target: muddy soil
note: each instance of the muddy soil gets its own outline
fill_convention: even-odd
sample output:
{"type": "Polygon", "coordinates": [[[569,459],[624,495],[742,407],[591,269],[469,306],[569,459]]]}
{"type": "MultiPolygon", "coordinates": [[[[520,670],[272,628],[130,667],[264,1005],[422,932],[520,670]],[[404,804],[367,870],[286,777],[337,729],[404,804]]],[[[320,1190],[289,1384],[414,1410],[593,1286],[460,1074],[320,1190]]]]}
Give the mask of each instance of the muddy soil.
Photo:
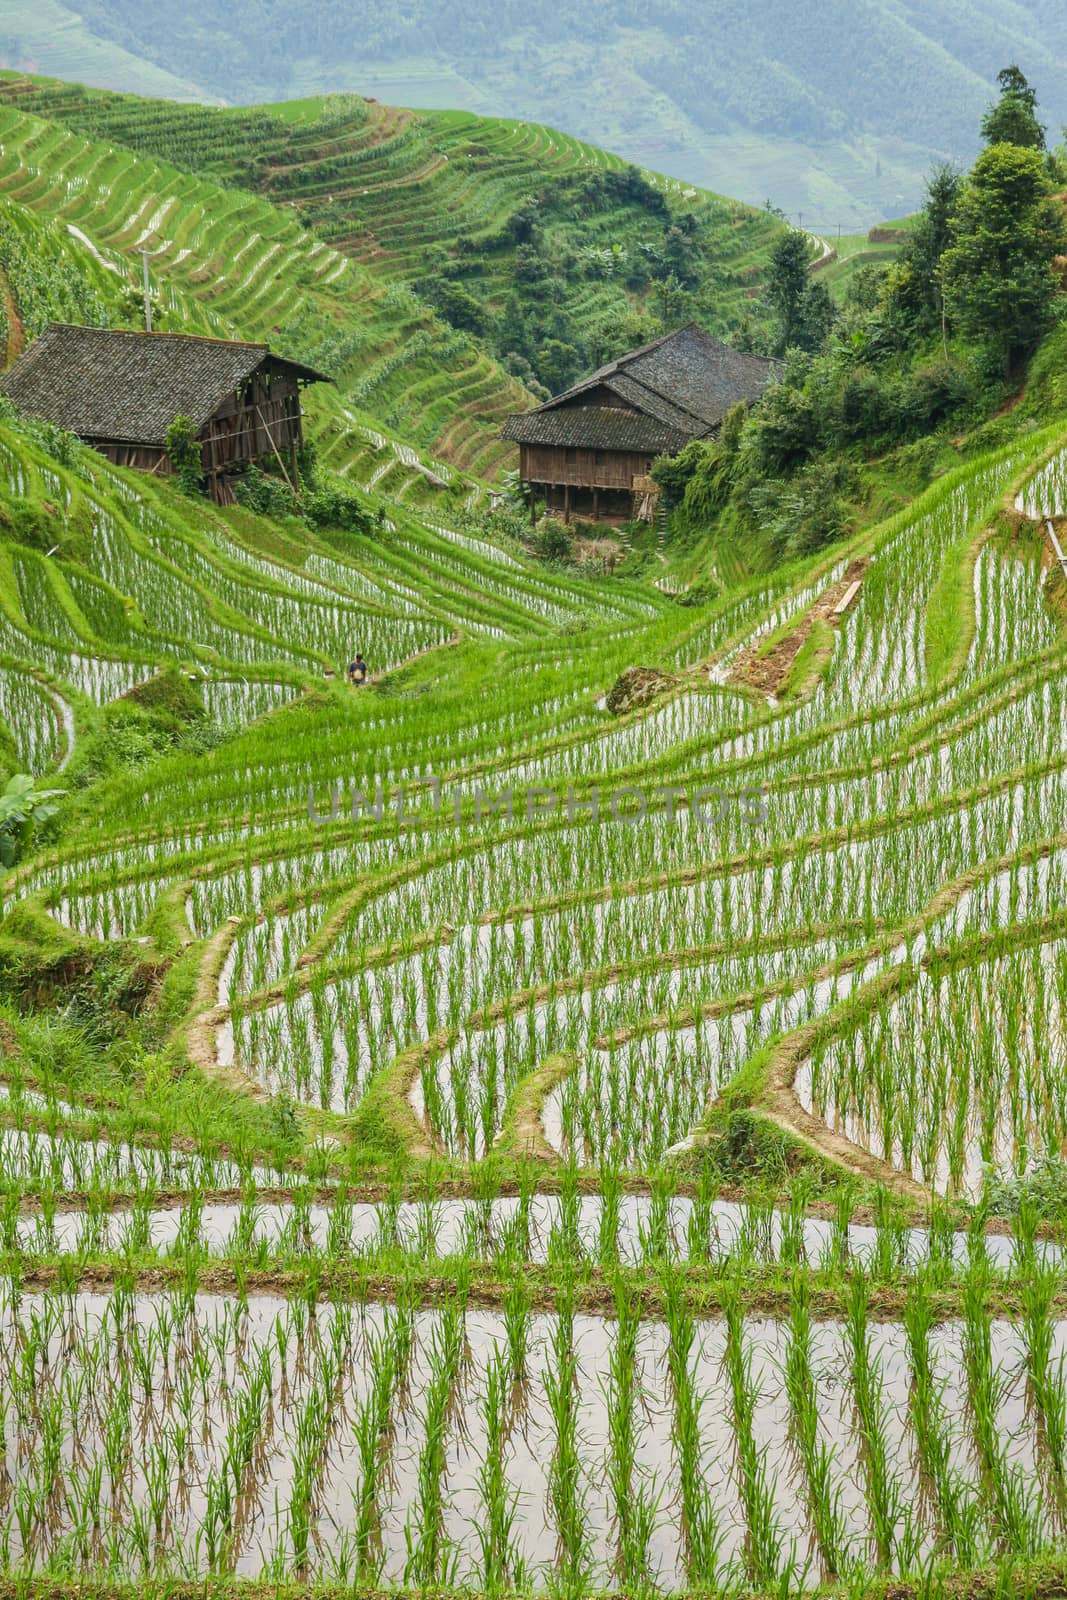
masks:
{"type": "Polygon", "coordinates": [[[847,613],[836,615],[836,609],[853,584],[861,581],[870,558],[863,557],[851,562],[840,580],[826,589],[812,605],[794,629],[764,654],[760,654],[758,645],[740,653],[736,659],[729,681],[753,688],[765,695],[777,696],[787,680],[795,659],[809,636],[816,621],[820,619],[836,627],[847,613]]]}

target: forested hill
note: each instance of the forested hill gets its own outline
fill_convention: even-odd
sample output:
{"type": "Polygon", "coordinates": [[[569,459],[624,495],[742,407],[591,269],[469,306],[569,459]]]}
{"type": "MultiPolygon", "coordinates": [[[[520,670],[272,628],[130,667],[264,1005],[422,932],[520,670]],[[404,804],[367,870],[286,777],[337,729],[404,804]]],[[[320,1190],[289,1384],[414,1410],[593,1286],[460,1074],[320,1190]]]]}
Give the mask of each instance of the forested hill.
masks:
{"type": "Polygon", "coordinates": [[[535,12],[513,0],[458,0],[446,8],[426,0],[235,0],[223,10],[199,0],[172,0],[148,9],[129,0],[81,0],[76,13],[55,0],[14,0],[0,32],[0,49],[9,65],[82,77],[113,87],[171,92],[246,102],[345,88],[409,105],[460,107],[545,121],[667,172],[759,203],[766,197],[822,227],[864,224],[914,208],[924,172],[936,156],[968,161],[976,151],[974,132],[998,67],[1009,58],[1048,85],[1046,111],[1054,134],[1067,115],[1067,12],[1054,0],[898,0],[832,0],[816,8],[797,0],[718,0],[697,6],[673,0],[607,0],[577,8],[546,0],[535,12]]]}

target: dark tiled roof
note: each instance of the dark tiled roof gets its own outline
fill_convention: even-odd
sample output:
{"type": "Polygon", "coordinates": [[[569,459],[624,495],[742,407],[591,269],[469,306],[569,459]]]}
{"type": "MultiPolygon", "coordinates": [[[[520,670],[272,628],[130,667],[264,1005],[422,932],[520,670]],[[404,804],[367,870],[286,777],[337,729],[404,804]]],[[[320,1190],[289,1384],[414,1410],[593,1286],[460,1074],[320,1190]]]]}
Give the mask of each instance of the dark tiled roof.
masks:
{"type": "MultiPolygon", "coordinates": [[[[270,356],[269,346],[166,333],[143,333],[52,323],[0,381],[0,387],[25,414],[45,418],[84,438],[162,446],[168,428],[178,414],[187,415],[198,431],[221,403],[270,356]]],[[[270,361],[299,378],[316,381],[324,377],[309,367],[274,356],[270,361]]]]}
{"type": "MultiPolygon", "coordinates": [[[[776,362],[734,350],[691,324],[610,362],[520,420],[584,414],[580,398],[591,390],[607,388],[628,406],[657,421],[666,431],[681,435],[681,443],[713,431],[737,402],[754,402],[777,374],[776,362]]],[[[520,435],[514,431],[516,419],[511,418],[503,436],[528,442],[578,443],[572,438],[520,435]]],[[[679,442],[660,449],[679,449],[679,442]]]]}
{"type": "MultiPolygon", "coordinates": [[[[628,405],[683,433],[687,439],[706,430],[704,421],[666,397],[647,387],[626,373],[622,372],[613,377],[608,384],[604,385],[628,405]]],[[[581,400],[581,390],[574,399],[581,400]]]]}
{"type": "Polygon", "coordinates": [[[638,414],[619,407],[592,407],[570,406],[565,408],[549,409],[542,408],[509,417],[502,431],[502,437],[518,443],[659,454],[676,452],[687,442],[692,433],[670,427],[652,416],[638,414]]]}

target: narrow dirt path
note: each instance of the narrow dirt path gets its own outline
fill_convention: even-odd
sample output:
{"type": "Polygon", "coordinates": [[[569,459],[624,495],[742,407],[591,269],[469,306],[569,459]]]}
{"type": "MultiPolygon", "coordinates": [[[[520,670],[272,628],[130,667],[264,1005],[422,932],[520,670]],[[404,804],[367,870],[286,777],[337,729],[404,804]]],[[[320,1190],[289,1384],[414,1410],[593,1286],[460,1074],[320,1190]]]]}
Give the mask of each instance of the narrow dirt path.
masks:
{"type": "Polygon", "coordinates": [[[837,628],[860,597],[864,574],[870,563],[870,557],[861,557],[850,562],[845,572],[837,582],[827,587],[787,633],[770,649],[763,652],[759,641],[737,655],[727,681],[731,684],[753,688],[764,694],[777,695],[785,683],[795,660],[818,620],[837,628]]]}
{"type": "Polygon", "coordinates": [[[74,752],[76,738],[74,710],[68,701],[56,691],[49,690],[59,718],[64,738],[63,754],[57,764],[56,771],[61,772],[66,768],[74,752]]]}

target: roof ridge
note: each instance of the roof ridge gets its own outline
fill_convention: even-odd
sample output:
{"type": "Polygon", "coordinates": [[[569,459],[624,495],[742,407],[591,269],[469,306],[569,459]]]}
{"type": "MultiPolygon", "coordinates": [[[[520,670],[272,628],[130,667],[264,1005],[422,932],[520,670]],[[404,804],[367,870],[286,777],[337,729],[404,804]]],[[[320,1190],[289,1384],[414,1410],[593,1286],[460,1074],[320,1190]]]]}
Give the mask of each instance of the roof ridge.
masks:
{"type": "Polygon", "coordinates": [[[625,450],[654,455],[679,449],[690,435],[689,431],[652,414],[627,410],[616,406],[581,405],[559,410],[534,410],[507,417],[500,436],[521,443],[548,444],[573,444],[586,449],[625,450]],[[561,427],[566,435],[565,440],[557,436],[561,427]]]}
{"type": "Polygon", "coordinates": [[[278,373],[297,385],[326,377],[305,364],[271,352],[269,344],[166,332],[152,334],[125,328],[105,328],[74,323],[52,322],[0,379],[0,392],[10,395],[25,413],[44,417],[89,440],[105,439],[161,445],[175,416],[184,413],[198,430],[225,399],[239,393],[254,372],[278,373]]]}
{"type": "MultiPolygon", "coordinates": [[[[252,341],[226,338],[216,335],[200,335],[164,329],[152,330],[110,327],[50,320],[43,333],[53,330],[72,330],[111,337],[145,338],[154,340],[164,338],[204,344],[217,344],[227,346],[270,351],[270,346],[264,341],[252,341]]],[[[38,343],[43,334],[34,343],[38,343]]]]}
{"type": "MultiPolygon", "coordinates": [[[[566,390],[539,405],[534,413],[542,420],[545,441],[558,436],[562,442],[565,416],[587,408],[598,397],[609,407],[655,419],[678,438],[704,438],[718,426],[732,406],[740,402],[751,404],[776,376],[776,364],[768,358],[738,350],[692,321],[606,364],[566,390]]],[[[508,436],[516,437],[515,424],[509,424],[508,436]]],[[[624,424],[617,424],[621,438],[624,424]]]]}
{"type": "Polygon", "coordinates": [[[661,335],[655,339],[602,365],[559,394],[551,397],[535,409],[542,410],[550,409],[561,400],[576,394],[624,368],[631,361],[675,337],[684,330],[680,328],[661,335]]]}

